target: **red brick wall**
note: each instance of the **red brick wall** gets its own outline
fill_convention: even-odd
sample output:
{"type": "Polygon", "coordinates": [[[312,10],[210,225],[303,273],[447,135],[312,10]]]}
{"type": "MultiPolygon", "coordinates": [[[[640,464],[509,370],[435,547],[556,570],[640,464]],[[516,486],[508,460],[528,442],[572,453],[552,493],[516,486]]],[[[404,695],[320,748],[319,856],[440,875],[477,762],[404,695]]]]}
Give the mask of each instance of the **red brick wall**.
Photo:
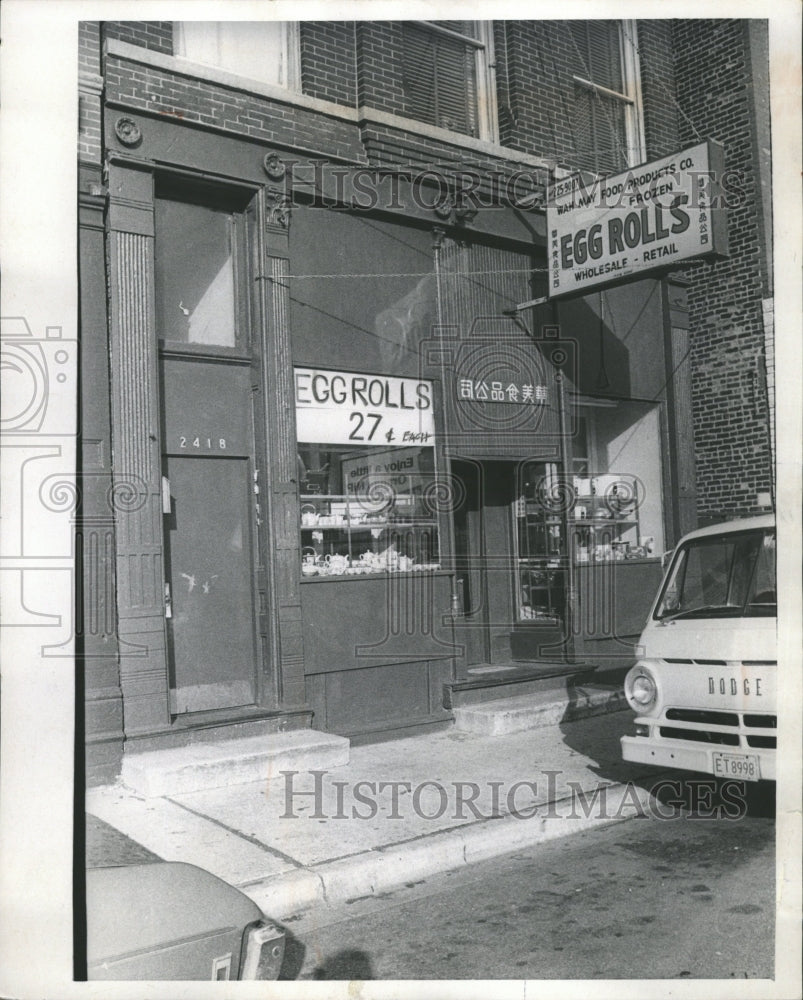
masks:
{"type": "Polygon", "coordinates": [[[126,22],[104,22],[104,33],[106,38],[112,38],[167,54],[173,54],[173,21],[128,21],[126,22]]]}
{"type": "Polygon", "coordinates": [[[360,104],[395,114],[404,114],[405,107],[400,56],[402,42],[402,31],[400,22],[384,22],[359,22],[358,27],[358,83],[360,104]]]}
{"type": "Polygon", "coordinates": [[[352,107],[357,103],[357,76],[354,22],[310,22],[300,23],[300,53],[302,88],[303,93],[316,98],[352,107]]]}
{"type": "Polygon", "coordinates": [[[730,512],[744,514],[756,509],[756,492],[770,490],[772,476],[768,404],[764,373],[764,339],[762,297],[769,295],[754,136],[755,122],[752,108],[747,23],[734,20],[676,21],[673,27],[678,102],[684,111],[678,120],[682,145],[699,141],[700,136],[717,140],[725,146],[726,168],[736,171],[742,191],[737,205],[729,210],[730,258],[713,263],[702,263],[686,270],[693,281],[688,291],[693,372],[692,391],[698,485],[698,515],[705,520],[730,512]]]}
{"type": "Polygon", "coordinates": [[[637,43],[642,89],[642,108],[645,125],[646,160],[659,159],[678,150],[679,132],[678,122],[680,110],[675,102],[675,84],[672,51],[672,22],[668,20],[647,20],[638,22],[637,33],[637,43]]]}
{"type": "Polygon", "coordinates": [[[79,71],[83,71],[96,74],[100,74],[100,33],[98,21],[84,21],[79,23],[79,38],[78,42],[79,62],[79,71]]]}
{"type": "Polygon", "coordinates": [[[475,179],[479,181],[474,197],[484,206],[500,201],[504,203],[514,201],[524,204],[532,192],[544,198],[548,172],[546,168],[536,168],[506,159],[502,150],[499,157],[475,153],[460,146],[418,135],[414,132],[376,123],[367,123],[362,130],[362,137],[369,163],[379,167],[393,167],[413,173],[420,171],[433,171],[452,179],[466,190],[473,188],[475,179]]]}
{"type": "Polygon", "coordinates": [[[503,142],[511,148],[556,160],[562,163],[578,163],[570,121],[573,93],[571,78],[571,60],[574,50],[568,33],[560,22],[510,21],[495,30],[495,45],[503,54],[503,72],[497,77],[507,93],[513,124],[506,127],[503,142]]]}
{"type": "Polygon", "coordinates": [[[273,144],[294,146],[302,150],[317,151],[331,156],[352,158],[359,161],[363,158],[356,125],[264,97],[253,95],[235,88],[201,81],[181,74],[132,62],[112,56],[106,60],[106,96],[108,101],[121,102],[132,108],[161,113],[169,113],[185,121],[191,121],[252,137],[273,144]]]}
{"type": "MultiPolygon", "coordinates": [[[[90,88],[79,81],[78,153],[81,161],[99,162],[101,158],[101,113],[99,88],[90,88]]],[[[78,46],[79,71],[86,79],[100,75],[100,32],[98,22],[80,22],[78,46]]]]}

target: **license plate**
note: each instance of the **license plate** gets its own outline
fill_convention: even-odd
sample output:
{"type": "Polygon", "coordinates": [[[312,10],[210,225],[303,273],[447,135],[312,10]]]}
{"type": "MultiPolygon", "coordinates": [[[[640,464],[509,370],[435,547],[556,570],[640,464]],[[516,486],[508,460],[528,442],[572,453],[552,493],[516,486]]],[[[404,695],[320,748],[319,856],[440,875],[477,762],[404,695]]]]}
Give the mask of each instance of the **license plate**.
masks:
{"type": "Polygon", "coordinates": [[[760,780],[759,760],[757,756],[743,755],[736,755],[721,753],[712,754],[713,762],[713,773],[719,777],[752,781],[760,780]]]}

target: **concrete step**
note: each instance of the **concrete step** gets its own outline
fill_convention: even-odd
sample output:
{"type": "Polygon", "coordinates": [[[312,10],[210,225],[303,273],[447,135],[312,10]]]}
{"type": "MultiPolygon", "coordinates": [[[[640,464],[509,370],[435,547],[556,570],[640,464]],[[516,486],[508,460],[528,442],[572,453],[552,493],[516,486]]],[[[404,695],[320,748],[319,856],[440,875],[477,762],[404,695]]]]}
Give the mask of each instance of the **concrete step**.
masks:
{"type": "Polygon", "coordinates": [[[627,708],[622,688],[618,685],[586,684],[581,686],[556,688],[548,692],[542,692],[457,706],[453,709],[456,729],[480,735],[499,736],[535,729],[581,718],[627,708]]]}
{"type": "Polygon", "coordinates": [[[564,662],[528,661],[510,661],[505,663],[475,665],[469,668],[465,680],[447,682],[444,686],[444,706],[451,709],[506,698],[528,695],[548,697],[557,689],[565,691],[568,684],[574,683],[581,678],[590,678],[596,668],[591,664],[568,664],[564,662]]]}
{"type": "Polygon", "coordinates": [[[223,740],[198,742],[185,746],[127,754],[123,758],[121,776],[122,784],[146,797],[160,797],[258,781],[267,782],[286,770],[326,770],[347,764],[349,760],[349,739],[308,729],[290,731],[223,740]]]}

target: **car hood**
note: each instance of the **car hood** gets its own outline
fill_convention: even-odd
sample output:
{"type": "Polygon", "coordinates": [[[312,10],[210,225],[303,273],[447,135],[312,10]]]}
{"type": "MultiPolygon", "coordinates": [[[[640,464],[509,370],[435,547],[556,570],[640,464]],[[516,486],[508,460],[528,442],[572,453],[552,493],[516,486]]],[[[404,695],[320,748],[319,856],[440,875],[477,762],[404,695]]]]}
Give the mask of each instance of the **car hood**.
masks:
{"type": "Polygon", "coordinates": [[[191,864],[164,862],[123,867],[89,869],[86,874],[87,957],[90,967],[108,958],[164,945],[166,940],[202,936],[228,928],[241,930],[247,924],[264,916],[258,907],[241,892],[210,873],[191,864]]]}

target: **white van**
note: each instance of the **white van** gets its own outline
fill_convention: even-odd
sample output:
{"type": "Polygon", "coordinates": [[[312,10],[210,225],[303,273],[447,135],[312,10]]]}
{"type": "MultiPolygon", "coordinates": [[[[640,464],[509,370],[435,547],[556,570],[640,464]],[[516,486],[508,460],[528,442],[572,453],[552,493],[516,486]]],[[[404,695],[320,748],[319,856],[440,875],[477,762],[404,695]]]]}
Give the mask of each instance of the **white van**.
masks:
{"type": "Polygon", "coordinates": [[[769,515],[734,521],[694,531],[683,538],[674,553],[639,643],[639,660],[625,677],[625,693],[629,704],[636,712],[636,735],[620,738],[624,760],[709,773],[721,778],[753,781],[775,780],[777,635],[775,519],[769,515]]]}

